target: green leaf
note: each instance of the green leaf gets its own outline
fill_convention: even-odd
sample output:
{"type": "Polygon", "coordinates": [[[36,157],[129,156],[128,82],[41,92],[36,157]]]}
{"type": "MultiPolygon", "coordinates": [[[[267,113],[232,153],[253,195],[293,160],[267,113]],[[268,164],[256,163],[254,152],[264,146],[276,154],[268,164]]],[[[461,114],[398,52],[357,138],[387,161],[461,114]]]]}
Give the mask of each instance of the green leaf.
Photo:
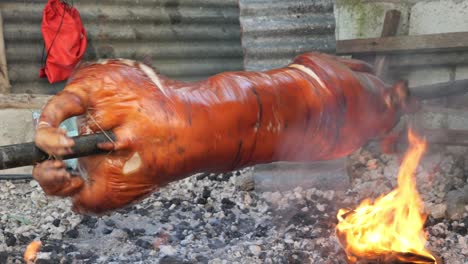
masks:
{"type": "Polygon", "coordinates": [[[20,216],[12,215],[7,215],[11,218],[19,222],[24,225],[30,225],[31,223],[31,221],[24,217],[20,216]]]}

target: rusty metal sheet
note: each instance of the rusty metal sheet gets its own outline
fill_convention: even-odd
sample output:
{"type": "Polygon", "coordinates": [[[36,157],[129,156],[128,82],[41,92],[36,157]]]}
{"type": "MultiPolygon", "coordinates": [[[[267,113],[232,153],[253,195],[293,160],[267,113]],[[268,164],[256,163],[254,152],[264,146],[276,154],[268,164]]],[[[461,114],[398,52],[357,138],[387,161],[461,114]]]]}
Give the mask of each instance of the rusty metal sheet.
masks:
{"type": "Polygon", "coordinates": [[[280,67],[289,63],[294,56],[307,51],[318,51],[330,53],[334,53],[336,44],[335,33],[334,0],[316,0],[312,1],[296,0],[239,0],[240,16],[240,20],[242,35],[242,45],[244,52],[244,68],[247,70],[262,70],[280,67]]]}
{"type": "MultiPolygon", "coordinates": [[[[82,0],[74,2],[81,15],[88,36],[89,42],[84,60],[115,57],[140,60],[149,57],[161,73],[180,80],[193,80],[202,79],[214,74],[225,71],[242,70],[242,50],[240,40],[239,9],[237,0],[121,0],[117,1],[105,0],[99,1],[82,0]]],[[[51,85],[44,79],[38,78],[41,65],[43,42],[41,32],[42,11],[47,0],[1,0],[0,7],[4,21],[4,31],[9,73],[13,93],[37,93],[54,94],[63,88],[64,83],[51,85]]]]}

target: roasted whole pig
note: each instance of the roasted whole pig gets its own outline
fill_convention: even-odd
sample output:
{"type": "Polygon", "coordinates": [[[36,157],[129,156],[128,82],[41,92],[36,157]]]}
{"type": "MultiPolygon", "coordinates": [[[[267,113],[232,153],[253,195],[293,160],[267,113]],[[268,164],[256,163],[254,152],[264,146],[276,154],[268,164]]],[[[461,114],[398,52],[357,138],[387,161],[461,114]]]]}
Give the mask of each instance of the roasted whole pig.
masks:
{"type": "Polygon", "coordinates": [[[116,136],[116,143],[102,147],[112,149],[108,154],[79,158],[81,175],[52,185],[41,185],[47,194],[73,198],[74,209],[81,213],[100,213],[119,208],[141,199],[159,187],[199,172],[225,172],[256,164],[280,161],[309,161],[334,159],[348,155],[370,140],[381,137],[391,130],[396,124],[408,98],[406,83],[400,82],[390,88],[372,74],[372,68],[364,62],[317,53],[307,53],[297,57],[287,67],[261,72],[229,72],[218,74],[202,81],[188,83],[170,79],[161,75],[145,64],[134,61],[114,59],[80,65],[71,76],[65,88],[48,102],[43,110],[36,136],[46,129],[57,128],[62,121],[72,116],[79,116],[78,123],[82,135],[111,129],[116,136]]]}

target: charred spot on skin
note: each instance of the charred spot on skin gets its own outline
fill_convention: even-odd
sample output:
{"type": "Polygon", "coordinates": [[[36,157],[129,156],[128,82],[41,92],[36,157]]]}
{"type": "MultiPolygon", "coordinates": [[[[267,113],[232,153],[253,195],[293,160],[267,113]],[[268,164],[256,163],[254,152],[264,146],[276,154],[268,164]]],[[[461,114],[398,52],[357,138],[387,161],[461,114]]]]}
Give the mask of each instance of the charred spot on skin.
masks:
{"type": "Polygon", "coordinates": [[[255,127],[258,131],[258,128],[260,128],[261,123],[263,116],[263,106],[258,93],[256,89],[253,87],[251,90],[252,92],[255,96],[257,101],[258,107],[258,112],[257,121],[255,125],[255,127]]]}
{"type": "Polygon", "coordinates": [[[234,159],[232,165],[233,169],[237,167],[238,166],[241,159],[241,152],[243,144],[243,142],[240,138],[238,145],[237,151],[234,159]]]}
{"type": "Polygon", "coordinates": [[[176,151],[177,153],[177,154],[181,155],[185,153],[185,149],[182,147],[177,147],[176,151]]]}
{"type": "Polygon", "coordinates": [[[138,152],[135,152],[130,159],[127,160],[124,165],[122,170],[125,175],[131,174],[132,173],[138,171],[142,164],[142,161],[140,156],[138,152]]]}
{"type": "Polygon", "coordinates": [[[189,105],[186,106],[187,112],[187,121],[189,126],[191,127],[192,125],[192,115],[191,106],[189,105]]]}

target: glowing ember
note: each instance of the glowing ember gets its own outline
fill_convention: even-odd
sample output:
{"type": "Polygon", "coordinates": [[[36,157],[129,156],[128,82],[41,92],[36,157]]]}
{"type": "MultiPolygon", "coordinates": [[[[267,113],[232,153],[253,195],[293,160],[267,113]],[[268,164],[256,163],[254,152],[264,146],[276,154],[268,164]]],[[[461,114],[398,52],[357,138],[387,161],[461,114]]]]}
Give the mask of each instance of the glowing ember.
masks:
{"type": "Polygon", "coordinates": [[[36,259],[38,251],[39,251],[42,245],[43,244],[39,241],[32,241],[27,247],[25,252],[24,255],[24,259],[26,263],[34,263],[36,259]]]}
{"type": "Polygon", "coordinates": [[[340,209],[337,215],[339,222],[336,228],[338,236],[348,256],[348,260],[352,263],[360,259],[371,259],[381,255],[390,255],[396,253],[409,253],[432,259],[435,264],[435,258],[425,249],[426,237],[423,228],[426,217],[423,213],[423,203],[417,191],[414,173],[427,144],[410,130],[408,135],[410,146],[401,165],[398,177],[398,187],[386,195],[380,197],[373,202],[369,199],[365,199],[355,210],[340,209]]]}

